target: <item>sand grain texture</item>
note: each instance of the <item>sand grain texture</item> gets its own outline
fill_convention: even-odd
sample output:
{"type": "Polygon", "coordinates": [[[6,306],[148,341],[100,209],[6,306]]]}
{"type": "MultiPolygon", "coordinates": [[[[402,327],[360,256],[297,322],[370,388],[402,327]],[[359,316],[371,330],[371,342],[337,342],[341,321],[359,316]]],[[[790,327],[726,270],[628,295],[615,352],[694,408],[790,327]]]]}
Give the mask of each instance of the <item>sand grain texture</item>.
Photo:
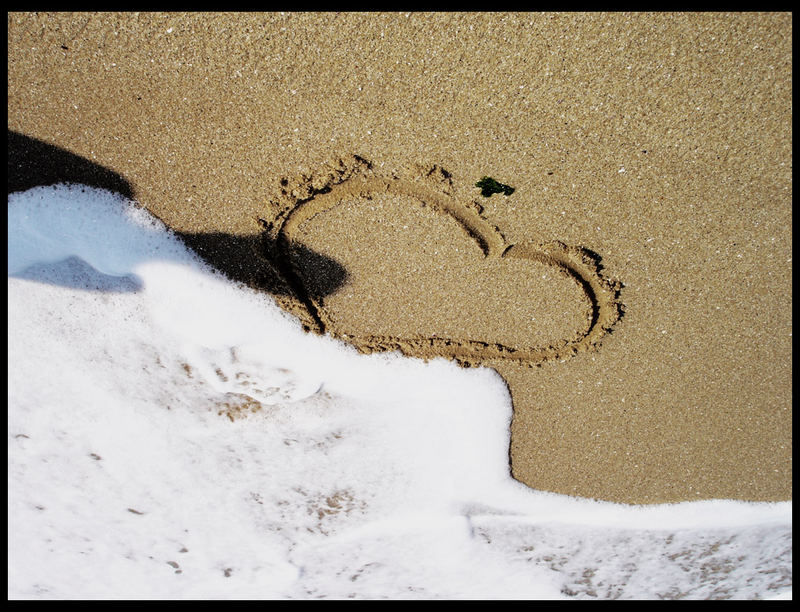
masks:
{"type": "MultiPolygon", "coordinates": [[[[281,251],[265,224],[274,220],[284,177],[325,181],[331,162],[361,157],[378,177],[391,177],[405,168],[437,168],[448,184],[442,196],[464,211],[477,201],[481,217],[508,246],[559,244],[600,256],[600,278],[619,282],[624,315],[592,350],[531,364],[482,354],[480,363],[496,368],[510,386],[514,403],[511,455],[513,476],[537,489],[635,503],[720,498],[778,500],[791,499],[791,124],[792,26],[790,14],[177,14],[8,14],[8,146],[55,146],[124,179],[137,199],[213,263],[238,280],[270,290],[287,309],[305,309],[266,253],[281,251]],[[474,183],[485,175],[515,187],[513,195],[482,198],[474,183]]],[[[479,259],[493,250],[446,215],[418,205],[425,199],[398,192],[371,196],[376,210],[364,215],[365,194],[343,197],[296,229],[298,265],[327,271],[313,288],[332,319],[347,320],[356,334],[395,332],[373,326],[397,322],[402,333],[454,335],[500,343],[557,344],[592,327],[592,305],[568,277],[539,269],[528,258],[500,271],[502,260],[479,259]],[[451,309],[433,287],[444,281],[458,297],[451,309]],[[365,258],[347,247],[350,242],[375,253],[365,258]],[[418,290],[409,307],[401,299],[412,285],[418,290]],[[438,250],[435,257],[421,257],[419,248],[438,250]],[[419,241],[402,234],[408,224],[419,241]],[[356,295],[372,286],[374,296],[356,295]]],[[[8,170],[54,176],[43,166],[8,170]]]]}

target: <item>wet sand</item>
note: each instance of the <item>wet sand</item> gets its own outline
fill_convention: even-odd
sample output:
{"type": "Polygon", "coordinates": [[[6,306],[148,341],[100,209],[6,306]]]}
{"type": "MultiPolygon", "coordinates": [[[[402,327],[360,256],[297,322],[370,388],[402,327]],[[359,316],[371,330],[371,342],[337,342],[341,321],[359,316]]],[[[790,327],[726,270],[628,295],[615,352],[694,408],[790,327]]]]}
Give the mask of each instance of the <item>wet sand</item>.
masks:
{"type": "Polygon", "coordinates": [[[514,405],[510,457],[513,476],[536,489],[631,503],[727,498],[753,500],[791,500],[791,14],[167,14],[9,14],[9,173],[18,187],[40,176],[91,180],[131,194],[229,277],[270,292],[313,332],[330,333],[367,351],[396,349],[423,358],[440,356],[496,369],[508,383],[514,405]],[[475,183],[487,175],[515,190],[484,197],[475,183]]]}

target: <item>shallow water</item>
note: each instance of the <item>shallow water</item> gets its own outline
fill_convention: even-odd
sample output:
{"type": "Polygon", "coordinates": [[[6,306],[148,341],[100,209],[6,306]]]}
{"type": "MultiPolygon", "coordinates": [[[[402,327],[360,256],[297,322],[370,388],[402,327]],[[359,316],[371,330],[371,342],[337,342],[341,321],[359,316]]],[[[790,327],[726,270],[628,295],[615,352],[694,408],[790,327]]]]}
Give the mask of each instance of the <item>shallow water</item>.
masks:
{"type": "Polygon", "coordinates": [[[534,491],[512,480],[507,469],[511,399],[501,378],[491,369],[464,369],[442,359],[428,362],[391,355],[361,355],[347,345],[306,333],[268,297],[237,285],[208,269],[159,223],[128,200],[90,187],[42,187],[9,196],[9,598],[759,598],[791,596],[791,503],[749,503],[721,500],[657,506],[625,506],[534,491]]]}

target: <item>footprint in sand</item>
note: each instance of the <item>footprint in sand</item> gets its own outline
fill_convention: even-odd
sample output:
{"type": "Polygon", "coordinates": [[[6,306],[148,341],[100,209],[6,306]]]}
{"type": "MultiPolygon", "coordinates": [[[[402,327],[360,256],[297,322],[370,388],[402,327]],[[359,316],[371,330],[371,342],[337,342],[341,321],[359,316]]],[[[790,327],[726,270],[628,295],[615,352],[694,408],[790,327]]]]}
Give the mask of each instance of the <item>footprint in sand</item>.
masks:
{"type": "Polygon", "coordinates": [[[451,177],[439,167],[415,167],[401,174],[381,175],[363,157],[340,161],[322,173],[281,181],[281,194],[272,203],[272,213],[263,218],[265,252],[294,291],[295,309],[310,329],[344,339],[363,351],[401,351],[407,355],[426,358],[443,356],[470,366],[489,360],[508,359],[534,365],[596,347],[622,315],[618,296],[621,284],[601,276],[598,257],[587,250],[558,242],[509,244],[500,231],[481,215],[480,205],[459,203],[452,195],[451,177]],[[325,267],[303,256],[311,250],[346,269],[346,281],[333,292],[320,289],[329,286],[325,267]]]}

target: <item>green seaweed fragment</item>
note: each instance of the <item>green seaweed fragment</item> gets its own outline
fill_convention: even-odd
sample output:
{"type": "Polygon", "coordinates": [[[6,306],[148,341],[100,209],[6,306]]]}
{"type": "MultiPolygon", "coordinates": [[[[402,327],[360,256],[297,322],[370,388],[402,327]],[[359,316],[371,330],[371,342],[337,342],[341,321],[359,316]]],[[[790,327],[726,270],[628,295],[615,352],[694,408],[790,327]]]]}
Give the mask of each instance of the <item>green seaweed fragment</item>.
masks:
{"type": "Polygon", "coordinates": [[[503,184],[490,177],[486,176],[474,184],[475,186],[481,188],[481,195],[487,198],[496,193],[502,193],[507,196],[511,195],[515,189],[508,185],[503,184]]]}

